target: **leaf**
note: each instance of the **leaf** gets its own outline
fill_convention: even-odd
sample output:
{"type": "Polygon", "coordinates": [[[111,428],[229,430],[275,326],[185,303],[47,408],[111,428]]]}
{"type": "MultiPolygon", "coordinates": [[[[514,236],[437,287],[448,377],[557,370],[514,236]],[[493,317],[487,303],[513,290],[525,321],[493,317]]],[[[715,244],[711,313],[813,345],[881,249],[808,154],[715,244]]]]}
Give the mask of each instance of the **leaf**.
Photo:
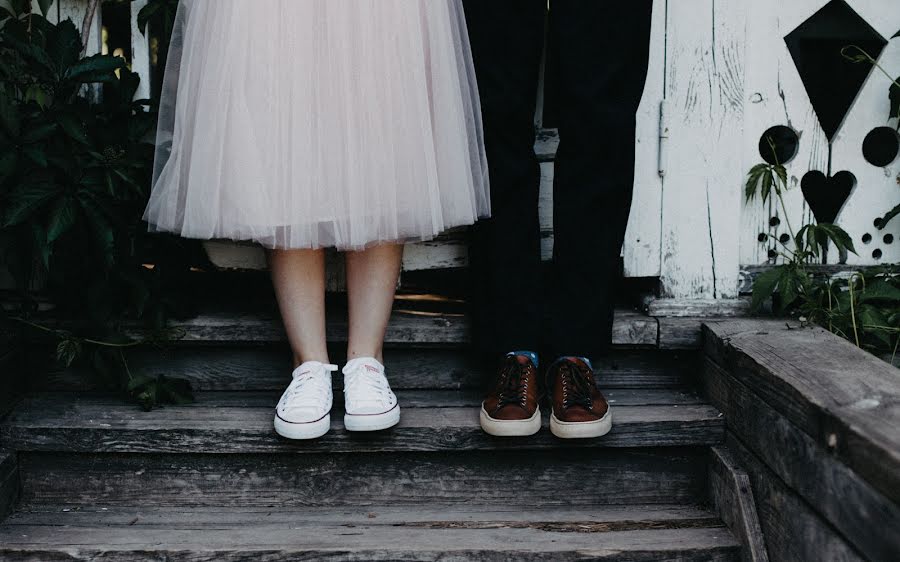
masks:
{"type": "Polygon", "coordinates": [[[1,183],[14,172],[18,161],[18,154],[14,151],[10,150],[0,154],[0,183],[1,183]]]}
{"type": "Polygon", "coordinates": [[[37,146],[26,146],[22,148],[23,154],[29,158],[33,162],[42,168],[46,168],[48,165],[46,154],[42,148],[37,146]]]}
{"type": "Polygon", "coordinates": [[[3,89],[0,89],[0,125],[6,134],[14,139],[19,137],[21,130],[21,120],[19,116],[18,108],[4,91],[3,89]]]}
{"type": "Polygon", "coordinates": [[[57,116],[57,121],[59,125],[69,137],[78,142],[85,145],[90,145],[90,142],[86,134],[84,124],[74,115],[67,113],[63,113],[57,116]]]}
{"type": "Polygon", "coordinates": [[[114,250],[114,236],[112,228],[107,219],[99,212],[97,208],[89,198],[78,197],[82,209],[89,220],[89,224],[96,248],[96,252],[103,260],[104,264],[108,267],[112,265],[115,261],[114,250]]]}
{"type": "Polygon", "coordinates": [[[53,63],[58,78],[62,79],[66,77],[71,66],[77,63],[82,54],[82,45],[80,32],[71,19],[67,19],[52,27],[47,37],[46,46],[47,55],[53,63]]]}
{"type": "Polygon", "coordinates": [[[67,367],[67,368],[71,366],[75,359],[79,357],[82,351],[82,345],[80,340],[73,338],[63,338],[57,346],[56,352],[57,360],[67,367]]]}
{"type": "Polygon", "coordinates": [[[14,226],[22,223],[29,219],[33,213],[39,209],[57,194],[55,187],[51,184],[39,184],[25,187],[21,187],[13,192],[11,196],[11,202],[3,217],[3,226],[14,226]]]}
{"type": "Polygon", "coordinates": [[[752,290],[751,309],[755,312],[759,310],[766,301],[772,297],[777,287],[782,275],[782,271],[786,266],[783,265],[774,267],[759,274],[754,281],[752,290]]]}
{"type": "Polygon", "coordinates": [[[856,251],[852,239],[849,234],[840,227],[834,224],[827,223],[823,223],[816,226],[818,229],[825,233],[826,237],[834,243],[835,245],[841,252],[846,251],[856,254],[856,251]]]}
{"type": "Polygon", "coordinates": [[[57,130],[58,124],[51,122],[29,127],[28,131],[23,135],[21,141],[25,144],[39,142],[45,140],[53,134],[57,130]]]}
{"type": "Polygon", "coordinates": [[[867,303],[875,301],[884,301],[885,304],[894,303],[900,304],[900,289],[883,279],[878,279],[869,283],[859,296],[859,301],[867,303]]]}
{"type": "Polygon", "coordinates": [[[748,178],[745,189],[745,197],[748,202],[752,200],[755,197],[758,190],[760,181],[765,170],[769,166],[766,164],[758,164],[749,171],[748,178]]]}
{"type": "Polygon", "coordinates": [[[82,83],[86,83],[109,82],[116,79],[115,71],[126,66],[126,61],[120,57],[108,55],[97,54],[90,57],[85,58],[70,67],[67,72],[65,78],[71,80],[82,83]]]}
{"type": "Polygon", "coordinates": [[[47,239],[50,244],[55,241],[73,226],[76,220],[78,207],[75,201],[68,195],[57,200],[52,209],[50,215],[47,228],[47,239]]]}

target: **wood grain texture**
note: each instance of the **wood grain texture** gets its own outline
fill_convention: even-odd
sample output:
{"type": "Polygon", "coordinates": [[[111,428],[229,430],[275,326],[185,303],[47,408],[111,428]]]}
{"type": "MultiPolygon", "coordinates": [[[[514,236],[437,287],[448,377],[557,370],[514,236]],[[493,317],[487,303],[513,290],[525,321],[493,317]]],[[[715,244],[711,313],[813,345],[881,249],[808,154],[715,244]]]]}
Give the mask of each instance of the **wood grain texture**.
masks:
{"type": "Polygon", "coordinates": [[[750,478],[768,554],[771,561],[831,561],[855,562],[866,560],[800,497],[760,460],[742,444],[735,434],[728,432],[725,445],[750,478]]]}
{"type": "Polygon", "coordinates": [[[390,527],[361,524],[348,529],[340,524],[306,527],[302,536],[294,529],[250,526],[197,533],[193,531],[138,531],[127,528],[77,528],[25,527],[18,530],[28,537],[0,535],[5,544],[0,551],[5,560],[81,560],[90,561],[183,560],[191,562],[267,560],[272,561],[345,561],[352,560],[385,561],[411,560],[424,561],[485,561],[518,560],[527,562],[585,560],[652,562],[660,560],[725,562],[737,560],[735,543],[722,528],[709,528],[612,532],[601,535],[563,531],[524,529],[462,529],[390,527]],[[91,538],[101,534],[109,538],[100,544],[92,544],[91,538]]]}
{"type": "Polygon", "coordinates": [[[729,451],[722,447],[711,447],[709,474],[710,496],[716,512],[733,532],[742,545],[742,561],[747,562],[768,562],[769,558],[766,550],[764,537],[760,525],[749,476],[738,465],[729,451]]]}
{"type": "Polygon", "coordinates": [[[550,455],[526,451],[471,451],[463,455],[452,453],[291,454],[184,454],[180,455],[19,453],[23,508],[143,506],[190,508],[200,506],[259,508],[347,507],[358,509],[376,505],[406,506],[445,503],[466,507],[478,505],[549,509],[557,507],[644,504],[689,504],[706,495],[706,457],[700,449],[669,448],[640,450],[614,449],[592,455],[585,450],[561,449],[550,455]]]}
{"type": "Polygon", "coordinates": [[[704,327],[704,346],[709,357],[776,412],[804,432],[818,448],[847,465],[875,489],[895,503],[900,503],[900,403],[900,380],[897,369],[823,329],[790,327],[780,320],[722,320],[708,322],[704,327]]]}
{"type": "Polygon", "coordinates": [[[6,450],[0,450],[0,523],[14,510],[18,499],[20,487],[17,459],[15,454],[6,450]]]}
{"type": "MultiPolygon", "coordinates": [[[[290,351],[285,343],[255,346],[229,347],[198,346],[177,346],[165,349],[139,349],[127,354],[132,373],[159,374],[181,377],[189,380],[196,391],[223,390],[282,390],[290,380],[290,351]]],[[[482,371],[458,349],[425,349],[394,347],[384,351],[390,384],[395,389],[483,389],[492,382],[496,373],[482,371]]],[[[673,353],[648,350],[635,351],[617,350],[608,356],[594,361],[596,376],[603,389],[671,389],[693,384],[700,369],[694,353],[673,353]]],[[[83,390],[96,387],[91,373],[76,369],[50,372],[45,384],[35,384],[34,389],[83,390]]],[[[345,358],[339,349],[331,352],[331,359],[341,365],[345,358]]]]}
{"type": "Polygon", "coordinates": [[[391,430],[369,434],[354,434],[344,430],[340,411],[332,414],[332,429],[326,436],[311,442],[294,442],[277,437],[272,428],[273,410],[277,396],[272,394],[253,401],[221,402],[214,393],[200,396],[198,403],[144,412],[117,399],[87,395],[82,397],[52,393],[28,398],[0,428],[0,435],[5,443],[19,451],[182,453],[195,452],[224,453],[318,453],[396,451],[449,451],[618,447],[641,447],[709,445],[721,442],[725,423],[716,409],[704,404],[682,404],[643,406],[614,405],[614,429],[606,436],[593,440],[558,440],[546,430],[528,439],[499,439],[484,434],[479,425],[477,405],[434,407],[446,399],[432,399],[428,407],[404,408],[400,424],[391,430]]]}
{"type": "Polygon", "coordinates": [[[708,360],[705,371],[707,395],[724,413],[729,427],[753,453],[789,487],[805,500],[848,541],[871,560],[888,560],[900,551],[900,531],[885,531],[900,529],[900,505],[880,493],[808,435],[768,405],[758,396],[713,362],[708,360]]]}
{"type": "Polygon", "coordinates": [[[669,133],[667,172],[663,182],[661,221],[661,294],[673,298],[732,298],[737,296],[739,264],[739,232],[735,219],[740,213],[742,180],[745,174],[740,149],[743,138],[745,85],[745,13],[748,4],[742,0],[696,0],[692,2],[668,2],[666,34],[666,110],[669,133]]]}
{"type": "Polygon", "coordinates": [[[667,350],[695,350],[701,348],[701,326],[704,320],[703,318],[676,317],[661,317],[657,319],[659,327],[659,348],[667,350]]]}
{"type": "Polygon", "coordinates": [[[582,532],[601,533],[625,529],[712,527],[721,526],[722,522],[716,515],[700,507],[674,504],[620,505],[533,508],[499,505],[477,505],[433,503],[428,505],[382,505],[278,509],[233,507],[225,509],[214,507],[198,507],[190,508],[139,506],[85,507],[72,509],[49,506],[19,510],[5,522],[8,527],[21,526],[131,527],[137,529],[200,530],[244,526],[287,526],[298,528],[320,525],[342,524],[347,527],[362,524],[373,526],[447,527],[470,528],[517,528],[566,527],[575,532],[582,526],[582,532]]]}
{"type": "MultiPolygon", "coordinates": [[[[224,310],[207,312],[193,319],[172,322],[170,327],[184,334],[179,343],[255,344],[266,343],[279,343],[287,341],[279,317],[276,311],[232,311],[224,310]]],[[[461,345],[469,341],[468,321],[464,316],[459,315],[395,311],[386,332],[385,343],[396,345],[422,345],[426,344],[461,345]]],[[[616,311],[612,340],[613,345],[655,347],[657,343],[658,329],[656,320],[639,313],[620,309],[616,311]]],[[[342,317],[336,315],[330,318],[327,327],[327,338],[333,342],[345,342],[347,338],[347,321],[342,317]]],[[[142,333],[133,329],[129,334],[138,338],[142,333]]]]}
{"type": "Polygon", "coordinates": [[[437,505],[429,506],[290,510],[210,509],[120,508],[21,512],[0,528],[0,555],[6,560],[20,560],[42,556],[51,560],[67,555],[69,560],[165,559],[194,560],[250,560],[345,559],[435,560],[584,560],[588,550],[594,560],[736,560],[737,545],[715,517],[702,510],[678,506],[642,506],[532,510],[437,505]]]}
{"type": "Polygon", "coordinates": [[[712,299],[692,298],[678,299],[649,297],[644,302],[644,312],[653,317],[678,317],[699,318],[738,317],[748,315],[751,301],[747,298],[721,299],[712,299]]]}

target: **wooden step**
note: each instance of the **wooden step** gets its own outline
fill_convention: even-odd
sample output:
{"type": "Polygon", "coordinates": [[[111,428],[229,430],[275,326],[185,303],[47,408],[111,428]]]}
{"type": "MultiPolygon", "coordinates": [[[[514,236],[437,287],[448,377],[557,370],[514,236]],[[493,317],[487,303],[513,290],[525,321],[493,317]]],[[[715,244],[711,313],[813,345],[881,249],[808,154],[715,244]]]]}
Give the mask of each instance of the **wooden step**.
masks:
{"type": "Polygon", "coordinates": [[[420,505],[441,502],[469,505],[512,504],[520,508],[644,504],[692,504],[706,499],[708,452],[699,447],[670,447],[654,449],[623,449],[492,450],[457,452],[390,452],[298,454],[300,450],[269,454],[189,453],[175,454],[18,452],[22,506],[29,507],[63,506],[73,508],[135,505],[169,507],[220,506],[296,508],[383,505],[420,505]]]}
{"type": "Polygon", "coordinates": [[[122,508],[100,510],[19,512],[0,528],[0,559],[12,561],[94,560],[129,561],[150,560],[225,561],[268,560],[449,560],[472,561],[505,560],[530,561],[565,560],[644,561],[670,560],[691,561],[738,561],[740,547],[725,527],[705,510],[680,506],[642,506],[571,509],[521,510],[499,505],[486,509],[451,504],[407,507],[369,507],[334,509],[275,510],[233,509],[226,510],[122,508]]]}
{"type": "MultiPolygon", "coordinates": [[[[290,380],[290,353],[286,343],[273,345],[221,347],[199,346],[178,346],[167,349],[140,349],[127,354],[131,372],[153,375],[161,374],[188,379],[195,391],[224,390],[282,390],[290,380]]],[[[493,379],[494,373],[482,371],[459,350],[407,348],[387,349],[385,358],[392,387],[398,389],[484,389],[493,379]]],[[[695,354],[688,352],[672,352],[649,350],[617,350],[608,357],[595,360],[594,364],[598,381],[606,389],[625,388],[668,389],[698,383],[699,365],[695,354]]],[[[61,390],[87,390],[92,388],[93,376],[84,370],[70,369],[52,373],[41,388],[61,390]]],[[[332,360],[341,365],[344,361],[340,348],[332,352],[332,360]]]]}
{"type": "MultiPolygon", "coordinates": [[[[280,342],[287,340],[277,311],[266,308],[249,310],[217,308],[191,319],[172,322],[170,327],[180,335],[179,343],[252,344],[280,342]]],[[[384,342],[395,345],[463,345],[469,342],[469,326],[466,317],[461,314],[426,312],[400,309],[393,313],[384,342]]],[[[616,311],[612,341],[615,346],[642,347],[657,347],[659,330],[656,319],[634,311],[620,309],[616,311]]],[[[334,313],[329,319],[327,326],[328,341],[343,342],[347,340],[347,322],[344,314],[334,313]]],[[[131,336],[141,337],[140,330],[132,330],[131,336]]]]}
{"type": "MultiPolygon", "coordinates": [[[[399,396],[403,414],[400,424],[391,430],[369,434],[352,434],[344,430],[340,412],[332,416],[332,430],[323,438],[310,442],[295,442],[279,438],[272,430],[273,409],[278,397],[278,392],[198,393],[197,403],[143,412],[115,396],[69,393],[40,393],[26,398],[3,423],[0,435],[8,448],[21,451],[164,453],[279,453],[403,451],[439,451],[627,447],[696,446],[719,444],[723,440],[725,423],[717,410],[689,395],[675,391],[636,390],[621,393],[622,403],[613,403],[614,428],[606,437],[589,440],[561,440],[552,436],[546,428],[537,435],[527,439],[497,439],[483,433],[478,422],[478,397],[445,391],[433,391],[399,396]]],[[[620,394],[611,393],[610,399],[618,401],[620,394]]]]}

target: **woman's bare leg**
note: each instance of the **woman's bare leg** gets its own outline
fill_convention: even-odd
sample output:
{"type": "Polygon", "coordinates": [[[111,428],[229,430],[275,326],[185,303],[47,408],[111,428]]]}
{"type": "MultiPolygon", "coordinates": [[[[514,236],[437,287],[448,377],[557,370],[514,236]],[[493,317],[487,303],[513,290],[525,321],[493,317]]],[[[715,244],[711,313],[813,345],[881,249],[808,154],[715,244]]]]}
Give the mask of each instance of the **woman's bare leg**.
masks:
{"type": "Polygon", "coordinates": [[[318,361],[324,363],[329,363],[326,340],[325,299],[325,275],[324,252],[320,250],[271,250],[268,255],[273,284],[287,335],[293,352],[295,367],[307,361],[318,361]]]}
{"type": "Polygon", "coordinates": [[[349,330],[348,359],[363,357],[373,357],[383,363],[383,343],[392,308],[396,287],[400,272],[403,249],[402,244],[387,244],[375,246],[364,251],[346,253],[346,260],[349,312],[349,330]]]}

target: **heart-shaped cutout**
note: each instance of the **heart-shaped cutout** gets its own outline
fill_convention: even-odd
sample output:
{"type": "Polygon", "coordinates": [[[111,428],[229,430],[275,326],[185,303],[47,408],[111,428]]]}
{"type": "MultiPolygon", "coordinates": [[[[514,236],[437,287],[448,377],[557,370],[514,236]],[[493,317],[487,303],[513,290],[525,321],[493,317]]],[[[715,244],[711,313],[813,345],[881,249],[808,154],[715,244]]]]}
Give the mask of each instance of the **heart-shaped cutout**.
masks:
{"type": "Polygon", "coordinates": [[[834,223],[857,183],[855,176],[850,171],[842,171],[830,177],[819,171],[810,171],[802,178],[801,185],[802,192],[818,223],[834,223]]]}

